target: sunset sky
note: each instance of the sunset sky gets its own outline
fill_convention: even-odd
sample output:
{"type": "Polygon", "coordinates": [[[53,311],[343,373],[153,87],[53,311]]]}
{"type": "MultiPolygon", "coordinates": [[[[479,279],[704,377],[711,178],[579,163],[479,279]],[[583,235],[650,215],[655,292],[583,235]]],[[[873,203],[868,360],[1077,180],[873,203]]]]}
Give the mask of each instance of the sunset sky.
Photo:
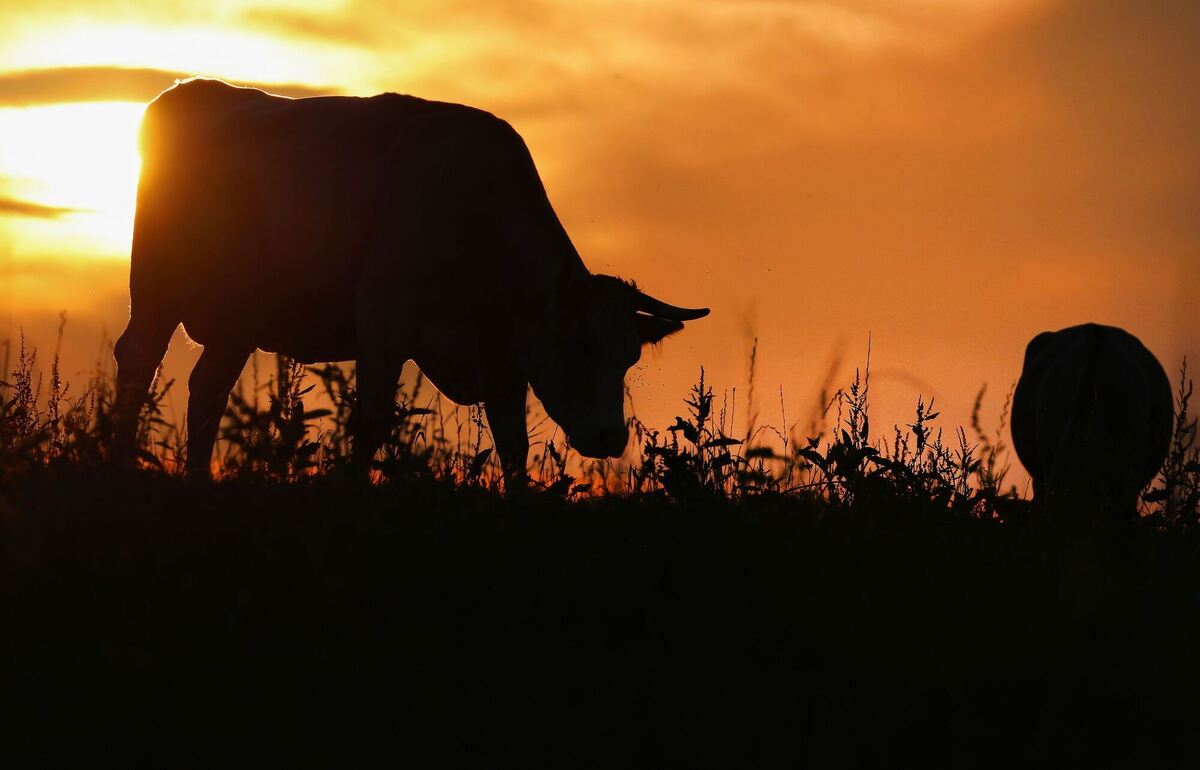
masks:
{"type": "MultiPolygon", "coordinates": [[[[1200,366],[1200,8],[1194,0],[794,0],[508,0],[504,2],[342,0],[267,3],[246,0],[0,2],[0,339],[24,332],[47,350],[61,309],[70,318],[65,352],[68,374],[94,362],[103,328],[114,338],[124,327],[129,245],[138,162],[135,133],[144,104],[179,77],[205,74],[288,94],[403,92],[478,106],[506,118],[526,138],[560,217],[590,269],[628,277],[670,302],[711,306],[714,314],[647,356],[630,380],[639,413],[653,422],[668,419],[703,363],[712,383],[745,391],[749,340],[759,336],[758,405],[764,420],[778,423],[778,389],[784,388],[789,424],[808,415],[831,363],[840,359],[839,382],[862,360],[871,334],[876,426],[906,419],[919,394],[937,396],[947,428],[965,420],[981,382],[991,386],[989,420],[1018,374],[1024,345],[1036,333],[1089,320],[1123,326],[1144,340],[1172,374],[1186,353],[1200,366]]],[[[168,359],[178,377],[196,353],[178,336],[168,359]]]]}

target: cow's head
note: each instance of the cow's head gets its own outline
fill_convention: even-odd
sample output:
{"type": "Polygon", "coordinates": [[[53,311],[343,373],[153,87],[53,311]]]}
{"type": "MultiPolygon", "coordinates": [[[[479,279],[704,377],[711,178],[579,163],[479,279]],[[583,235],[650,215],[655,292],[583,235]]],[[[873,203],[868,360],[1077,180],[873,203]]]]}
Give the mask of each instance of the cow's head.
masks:
{"type": "Polygon", "coordinates": [[[672,306],[640,292],[634,285],[611,276],[587,274],[575,277],[563,287],[549,309],[545,322],[530,330],[526,360],[530,384],[551,418],[563,428],[573,447],[583,455],[591,458],[620,457],[629,441],[624,415],[624,375],[639,360],[643,346],[653,344],[684,328],[684,322],[708,315],[709,309],[689,309],[672,306]]]}

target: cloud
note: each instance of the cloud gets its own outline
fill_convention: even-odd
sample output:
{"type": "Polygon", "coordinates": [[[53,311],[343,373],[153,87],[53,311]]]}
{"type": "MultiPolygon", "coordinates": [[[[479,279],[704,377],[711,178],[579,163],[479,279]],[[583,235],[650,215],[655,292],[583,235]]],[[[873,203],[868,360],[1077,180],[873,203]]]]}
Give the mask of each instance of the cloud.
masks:
{"type": "Polygon", "coordinates": [[[372,17],[368,14],[355,13],[322,14],[281,9],[254,8],[245,11],[241,18],[246,24],[275,34],[357,46],[373,44],[383,39],[386,20],[372,17]]]}
{"type": "Polygon", "coordinates": [[[402,4],[389,0],[347,0],[337,11],[299,11],[277,7],[247,8],[239,17],[243,24],[288,36],[356,46],[404,48],[411,44],[423,44],[446,36],[475,35],[476,39],[522,32],[542,38],[546,32],[554,30],[561,19],[582,15],[600,8],[587,5],[576,13],[568,13],[563,5],[549,0],[506,0],[502,2],[480,3],[475,0],[407,0],[402,4]]]}
{"type": "Polygon", "coordinates": [[[50,206],[17,199],[0,197],[0,216],[11,216],[44,219],[54,219],[74,213],[80,213],[80,209],[50,206]]]}
{"type": "MultiPolygon", "coordinates": [[[[188,73],[150,68],[131,68],[104,66],[84,66],[22,70],[0,73],[0,107],[22,107],[69,102],[118,101],[149,101],[175,81],[202,73],[188,73]]],[[[292,97],[304,97],[336,93],[336,89],[294,84],[239,83],[271,92],[292,97]]]]}

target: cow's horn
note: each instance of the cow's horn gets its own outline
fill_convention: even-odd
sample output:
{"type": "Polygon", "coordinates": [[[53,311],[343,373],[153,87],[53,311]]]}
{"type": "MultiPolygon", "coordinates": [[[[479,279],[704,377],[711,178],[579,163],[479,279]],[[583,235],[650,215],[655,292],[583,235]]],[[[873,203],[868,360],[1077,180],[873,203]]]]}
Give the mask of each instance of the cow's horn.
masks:
{"type": "Polygon", "coordinates": [[[698,319],[708,315],[710,311],[706,308],[691,309],[674,306],[663,302],[644,293],[639,290],[636,294],[635,309],[666,320],[687,321],[698,319]]]}

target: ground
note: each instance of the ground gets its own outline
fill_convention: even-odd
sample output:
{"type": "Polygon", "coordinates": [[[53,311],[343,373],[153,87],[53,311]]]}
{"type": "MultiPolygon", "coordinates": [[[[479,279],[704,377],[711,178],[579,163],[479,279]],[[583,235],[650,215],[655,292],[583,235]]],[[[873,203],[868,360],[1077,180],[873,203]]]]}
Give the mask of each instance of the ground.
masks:
{"type": "Polygon", "coordinates": [[[1023,764],[1104,767],[1193,767],[1200,756],[1194,725],[1200,710],[1200,560],[1194,535],[1141,526],[1122,544],[1074,539],[1036,518],[1004,524],[889,505],[839,508],[798,496],[765,495],[677,502],[658,494],[570,502],[545,492],[509,496],[435,480],[369,485],[333,476],[288,483],[249,479],[203,484],[156,471],[50,467],[1,493],[0,574],[5,646],[2,733],[6,767],[61,767],[115,763],[128,767],[320,766],[577,767],[1009,767],[1023,764]]]}

